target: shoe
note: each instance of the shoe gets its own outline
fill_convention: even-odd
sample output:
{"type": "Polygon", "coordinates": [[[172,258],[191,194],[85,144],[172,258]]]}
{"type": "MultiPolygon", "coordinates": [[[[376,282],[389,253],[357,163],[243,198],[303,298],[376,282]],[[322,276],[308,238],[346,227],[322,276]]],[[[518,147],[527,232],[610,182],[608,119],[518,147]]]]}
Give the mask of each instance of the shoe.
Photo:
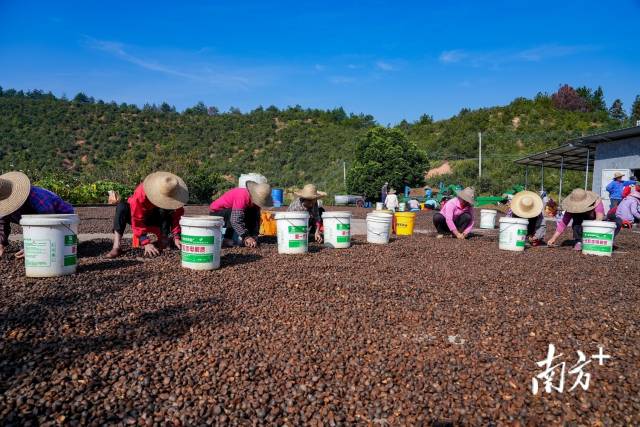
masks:
{"type": "Polygon", "coordinates": [[[444,236],[443,234],[437,234],[436,237],[437,239],[441,239],[445,237],[444,236]]]}
{"type": "Polygon", "coordinates": [[[574,246],[574,250],[577,251],[581,251],[582,249],[582,244],[581,242],[577,242],[574,246]]]}
{"type": "Polygon", "coordinates": [[[540,240],[533,238],[535,239],[531,239],[530,244],[533,248],[534,247],[540,246],[544,244],[544,242],[540,240]]]}
{"type": "Polygon", "coordinates": [[[114,248],[105,256],[106,258],[113,259],[119,257],[123,254],[123,252],[121,248],[114,248]]]}

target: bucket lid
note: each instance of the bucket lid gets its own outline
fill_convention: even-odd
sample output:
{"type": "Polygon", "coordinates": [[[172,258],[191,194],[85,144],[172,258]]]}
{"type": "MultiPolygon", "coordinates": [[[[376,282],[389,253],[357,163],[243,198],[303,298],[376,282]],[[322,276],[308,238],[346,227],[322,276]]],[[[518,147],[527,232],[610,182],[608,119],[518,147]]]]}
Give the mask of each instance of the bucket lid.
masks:
{"type": "Polygon", "coordinates": [[[45,214],[46,215],[23,215],[20,221],[20,225],[25,226],[46,226],[69,225],[74,225],[80,223],[78,215],[57,215],[53,214],[49,215],[45,214]]]}
{"type": "Polygon", "coordinates": [[[199,216],[182,216],[180,220],[180,225],[183,226],[206,227],[211,227],[218,228],[223,226],[224,222],[224,218],[219,216],[209,216],[201,215],[199,216]]]}
{"type": "Polygon", "coordinates": [[[275,214],[275,218],[276,220],[281,219],[307,219],[307,221],[309,217],[309,213],[305,211],[306,212],[276,212],[275,214]]]}
{"type": "Polygon", "coordinates": [[[497,210],[489,209],[481,209],[481,213],[484,213],[497,214],[498,211],[497,210]]]}
{"type": "Polygon", "coordinates": [[[513,224],[528,225],[528,219],[518,218],[504,217],[499,219],[499,223],[508,223],[513,224]]]}
{"type": "Polygon", "coordinates": [[[396,212],[395,215],[397,217],[415,217],[416,213],[414,212],[396,212]]]}
{"type": "Polygon", "coordinates": [[[598,227],[614,229],[616,228],[616,224],[614,222],[606,221],[588,220],[586,220],[582,222],[583,228],[586,227],[598,227]]]}
{"type": "Polygon", "coordinates": [[[351,212],[343,211],[334,211],[328,212],[330,211],[324,211],[326,212],[322,213],[322,218],[349,218],[353,215],[352,214],[351,212]]]}

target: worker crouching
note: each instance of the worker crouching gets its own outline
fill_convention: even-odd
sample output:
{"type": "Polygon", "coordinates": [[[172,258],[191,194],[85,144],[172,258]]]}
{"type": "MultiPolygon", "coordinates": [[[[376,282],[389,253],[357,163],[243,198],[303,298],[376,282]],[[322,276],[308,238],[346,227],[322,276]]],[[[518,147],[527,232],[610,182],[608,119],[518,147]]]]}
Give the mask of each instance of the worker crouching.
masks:
{"type": "Polygon", "coordinates": [[[448,201],[442,208],[440,212],[435,214],[433,218],[433,222],[438,234],[436,238],[441,238],[448,234],[459,239],[465,239],[469,234],[473,228],[474,220],[473,206],[475,202],[475,194],[473,188],[468,187],[457,192],[457,196],[448,201]]]}
{"type": "Polygon", "coordinates": [[[288,208],[289,212],[309,212],[309,236],[313,235],[316,242],[321,243],[323,242],[323,232],[322,213],[325,211],[319,205],[318,200],[326,196],[327,193],[317,190],[316,186],[312,184],[306,184],[301,191],[294,193],[296,197],[288,208]]]}
{"type": "Polygon", "coordinates": [[[544,244],[544,239],[546,232],[546,222],[543,215],[543,207],[544,203],[541,196],[531,191],[522,191],[515,194],[510,202],[510,208],[505,215],[508,217],[528,219],[527,234],[527,238],[531,246],[539,246],[544,244]]]}
{"type": "Polygon", "coordinates": [[[596,220],[600,221],[604,220],[605,215],[604,206],[601,199],[596,193],[582,189],[574,189],[567,198],[562,201],[562,206],[565,212],[562,218],[557,224],[556,231],[552,237],[548,242],[548,246],[556,246],[557,240],[564,231],[572,220],[572,225],[574,244],[575,251],[582,251],[583,221],[588,220],[596,220]]]}

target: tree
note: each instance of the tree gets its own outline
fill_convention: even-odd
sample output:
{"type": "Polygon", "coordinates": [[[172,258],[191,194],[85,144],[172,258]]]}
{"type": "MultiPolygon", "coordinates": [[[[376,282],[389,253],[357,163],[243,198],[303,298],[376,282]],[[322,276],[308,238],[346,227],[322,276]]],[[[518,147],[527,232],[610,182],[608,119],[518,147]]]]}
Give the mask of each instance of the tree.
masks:
{"type": "Polygon", "coordinates": [[[194,106],[190,108],[187,108],[184,112],[185,114],[198,115],[207,115],[208,111],[206,105],[201,101],[194,106]]]}
{"type": "Polygon", "coordinates": [[[172,106],[166,102],[163,102],[160,107],[160,111],[163,113],[175,113],[176,111],[175,107],[173,106],[172,106]]]}
{"type": "Polygon", "coordinates": [[[214,106],[209,106],[207,110],[207,114],[210,116],[216,116],[219,114],[219,110],[218,108],[214,106]]]}
{"type": "Polygon", "coordinates": [[[611,118],[616,120],[623,121],[627,118],[627,114],[624,110],[622,102],[620,99],[616,99],[611,106],[609,110],[609,114],[611,118]]]}
{"type": "Polygon", "coordinates": [[[606,104],[604,98],[603,90],[599,85],[598,88],[594,91],[593,96],[591,102],[592,103],[593,111],[606,111],[606,104]]]}
{"type": "Polygon", "coordinates": [[[74,97],[73,102],[80,104],[88,104],[90,103],[90,99],[87,95],[82,92],[80,92],[74,97]]]}
{"type": "Polygon", "coordinates": [[[376,198],[384,182],[389,182],[390,186],[400,189],[404,181],[410,186],[421,186],[424,182],[424,173],[428,166],[425,153],[417,148],[414,143],[409,141],[405,133],[397,129],[382,127],[378,126],[371,129],[361,138],[356,147],[356,158],[352,167],[347,176],[347,183],[348,191],[355,194],[362,194],[369,198],[376,198]]]}
{"type": "Polygon", "coordinates": [[[632,125],[636,126],[636,122],[640,120],[640,95],[637,95],[632,105],[631,111],[631,115],[632,125]]]}
{"type": "Polygon", "coordinates": [[[566,84],[561,86],[557,92],[551,96],[553,104],[557,109],[571,111],[587,112],[589,110],[587,101],[581,96],[569,85],[566,84]]]}

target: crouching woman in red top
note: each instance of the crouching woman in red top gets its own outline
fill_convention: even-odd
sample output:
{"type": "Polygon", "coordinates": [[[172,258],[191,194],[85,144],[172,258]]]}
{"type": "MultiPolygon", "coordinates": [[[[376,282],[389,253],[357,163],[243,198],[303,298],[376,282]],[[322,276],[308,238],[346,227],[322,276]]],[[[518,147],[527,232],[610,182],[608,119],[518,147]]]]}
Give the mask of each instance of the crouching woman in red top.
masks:
{"type": "Polygon", "coordinates": [[[127,224],[131,225],[134,237],[138,238],[139,242],[144,248],[144,255],[154,257],[160,254],[159,250],[168,246],[170,237],[172,237],[176,247],[180,249],[180,219],[184,214],[184,206],[188,200],[188,190],[186,185],[180,177],[168,172],[156,172],[147,176],[143,182],[135,190],[133,194],[126,202],[122,201],[117,205],[113,228],[114,234],[113,249],[107,254],[107,258],[114,258],[122,255],[121,242],[127,224]],[[158,248],[151,242],[149,234],[155,234],[158,240],[158,248]]]}

